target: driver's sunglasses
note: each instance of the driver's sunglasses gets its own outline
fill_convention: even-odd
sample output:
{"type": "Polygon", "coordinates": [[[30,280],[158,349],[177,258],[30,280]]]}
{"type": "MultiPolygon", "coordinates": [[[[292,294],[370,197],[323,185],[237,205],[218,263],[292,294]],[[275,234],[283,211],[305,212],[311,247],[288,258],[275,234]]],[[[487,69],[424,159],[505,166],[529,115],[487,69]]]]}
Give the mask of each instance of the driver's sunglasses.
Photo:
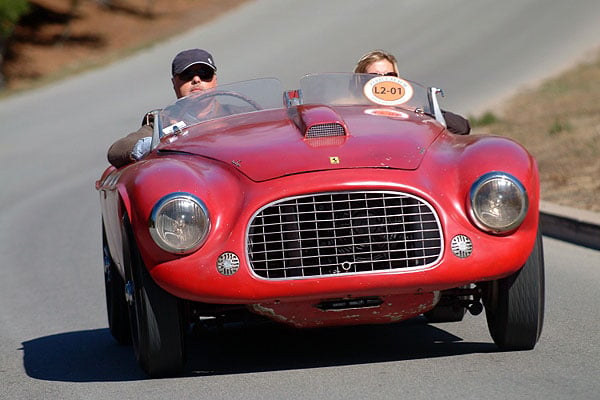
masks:
{"type": "Polygon", "coordinates": [[[179,73],[178,76],[182,81],[191,81],[196,75],[203,81],[210,82],[213,78],[216,72],[212,68],[204,66],[192,66],[179,73]]]}
{"type": "Polygon", "coordinates": [[[386,73],[371,73],[371,75],[388,76],[398,77],[398,74],[395,72],[388,72],[386,73]]]}

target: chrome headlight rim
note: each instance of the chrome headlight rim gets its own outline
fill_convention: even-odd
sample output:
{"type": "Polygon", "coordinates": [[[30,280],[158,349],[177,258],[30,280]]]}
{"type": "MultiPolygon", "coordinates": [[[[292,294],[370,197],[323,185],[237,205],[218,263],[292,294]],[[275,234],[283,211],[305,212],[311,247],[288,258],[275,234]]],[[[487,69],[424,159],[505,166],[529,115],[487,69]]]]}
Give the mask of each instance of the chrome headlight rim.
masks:
{"type": "Polygon", "coordinates": [[[174,192],[162,197],[153,207],[149,220],[149,230],[152,238],[158,247],[168,252],[176,254],[189,254],[199,249],[205,243],[211,228],[210,216],[207,208],[203,201],[196,196],[186,192],[174,192]],[[187,201],[197,208],[202,213],[204,221],[204,227],[196,239],[186,246],[173,246],[164,238],[157,223],[161,213],[166,207],[177,201],[187,201]]]}
{"type": "Polygon", "coordinates": [[[480,229],[486,232],[494,234],[505,234],[513,231],[521,225],[525,218],[529,209],[529,198],[525,187],[518,179],[509,173],[498,171],[493,171],[485,174],[478,178],[473,184],[470,191],[470,200],[469,198],[470,213],[473,223],[480,229]],[[509,183],[517,191],[515,192],[520,197],[521,207],[517,215],[510,222],[502,225],[492,225],[486,222],[477,205],[478,197],[485,185],[495,181],[504,181],[509,183]]]}

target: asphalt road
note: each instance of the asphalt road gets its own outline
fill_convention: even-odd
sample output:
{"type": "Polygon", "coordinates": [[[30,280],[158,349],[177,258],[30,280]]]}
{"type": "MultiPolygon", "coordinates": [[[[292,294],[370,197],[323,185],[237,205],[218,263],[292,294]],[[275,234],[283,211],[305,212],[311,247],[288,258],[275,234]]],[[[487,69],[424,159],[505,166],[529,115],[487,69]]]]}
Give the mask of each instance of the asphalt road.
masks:
{"type": "Polygon", "coordinates": [[[371,48],[385,48],[397,54],[405,77],[446,89],[445,107],[467,115],[488,108],[502,97],[572,64],[600,44],[600,4],[597,0],[564,2],[543,0],[371,1],[266,0],[253,2],[220,19],[103,69],[0,101],[0,255],[2,274],[0,281],[0,399],[200,398],[204,399],[375,398],[484,398],[597,399],[600,388],[600,316],[597,287],[600,283],[600,252],[545,238],[547,297],[545,328],[536,350],[525,352],[497,352],[487,332],[484,317],[467,316],[463,323],[428,325],[419,320],[388,326],[297,332],[265,326],[229,329],[223,334],[210,333],[193,339],[185,377],[155,381],[144,380],[134,361],[131,348],[117,346],[108,333],[104,306],[99,205],[93,186],[105,165],[105,151],[113,140],[136,128],[144,111],[163,105],[174,99],[168,76],[171,57],[183,47],[204,47],[214,52],[221,82],[264,76],[278,76],[291,89],[302,74],[309,72],[351,70],[356,58],[371,48]]]}

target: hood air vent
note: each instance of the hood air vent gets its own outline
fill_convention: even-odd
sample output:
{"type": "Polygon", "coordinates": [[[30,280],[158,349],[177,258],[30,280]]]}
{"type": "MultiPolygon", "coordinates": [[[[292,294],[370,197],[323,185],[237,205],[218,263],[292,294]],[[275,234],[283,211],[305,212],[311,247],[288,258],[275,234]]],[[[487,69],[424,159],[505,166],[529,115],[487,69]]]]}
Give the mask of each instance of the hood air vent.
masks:
{"type": "Polygon", "coordinates": [[[345,136],[345,131],[343,126],[339,123],[323,123],[311,126],[307,131],[305,136],[307,139],[316,138],[330,137],[341,136],[345,136]]]}
{"type": "Polygon", "coordinates": [[[300,105],[289,109],[290,118],[302,133],[305,139],[310,139],[335,138],[344,137],[348,134],[345,123],[339,114],[330,107],[321,105],[300,105]]]}

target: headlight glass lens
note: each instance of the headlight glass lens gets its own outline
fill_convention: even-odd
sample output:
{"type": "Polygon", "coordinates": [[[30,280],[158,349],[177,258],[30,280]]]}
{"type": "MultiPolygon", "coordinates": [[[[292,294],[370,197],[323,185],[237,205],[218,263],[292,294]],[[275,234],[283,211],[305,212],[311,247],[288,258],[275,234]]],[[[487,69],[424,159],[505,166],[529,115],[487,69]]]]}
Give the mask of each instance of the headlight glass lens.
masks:
{"type": "Polygon", "coordinates": [[[193,195],[186,193],[174,193],[162,198],[153,208],[149,223],[151,236],[159,247],[167,251],[174,253],[186,253],[194,251],[200,247],[205,241],[210,229],[210,219],[206,208],[203,202],[193,195]]]}
{"type": "Polygon", "coordinates": [[[510,231],[519,226],[525,218],[528,208],[528,198],[524,186],[515,178],[509,174],[496,172],[484,175],[476,181],[471,190],[471,209],[475,224],[484,230],[496,233],[502,233],[510,231]]]}

